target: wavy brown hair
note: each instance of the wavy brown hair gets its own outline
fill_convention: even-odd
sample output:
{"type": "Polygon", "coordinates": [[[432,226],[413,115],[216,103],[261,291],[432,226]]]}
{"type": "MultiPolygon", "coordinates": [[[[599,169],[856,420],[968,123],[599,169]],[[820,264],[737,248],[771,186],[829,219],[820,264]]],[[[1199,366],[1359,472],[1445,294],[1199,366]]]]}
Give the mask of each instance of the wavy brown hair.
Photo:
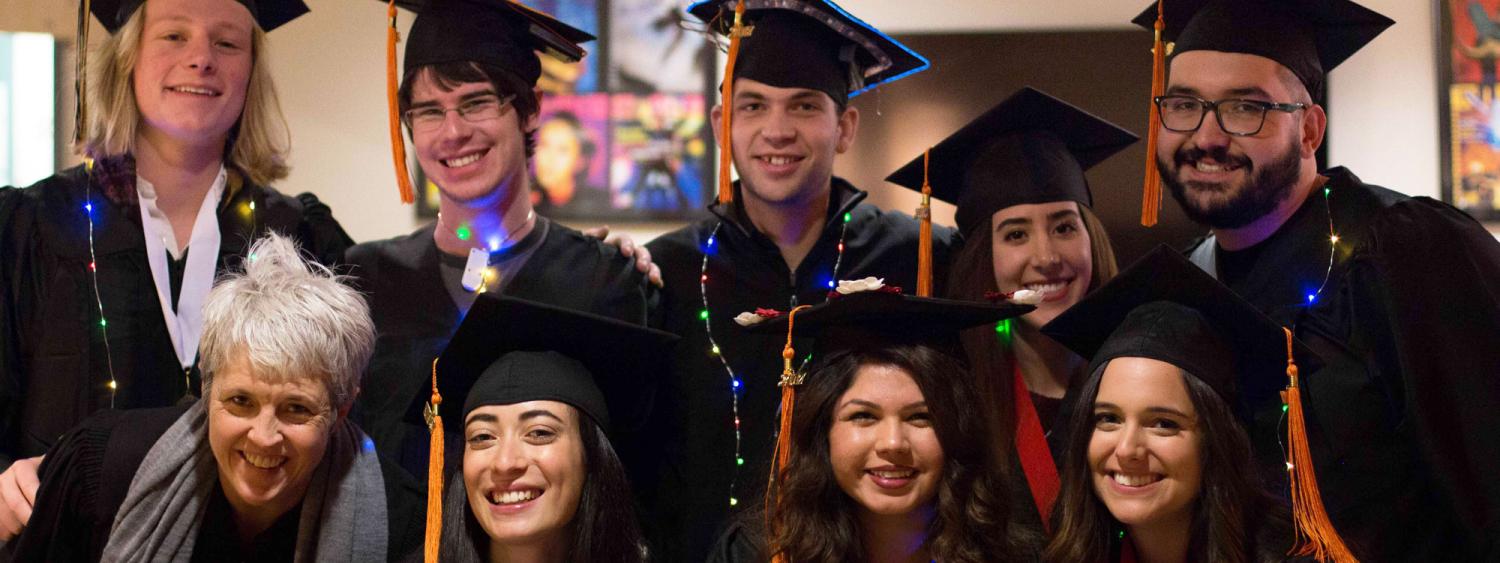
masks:
{"type": "Polygon", "coordinates": [[[963,363],[955,357],[925,346],[900,345],[835,353],[817,361],[801,390],[791,428],[790,458],[782,478],[780,501],[770,513],[770,552],[783,554],[792,563],[855,562],[866,559],[854,501],[840,488],[831,465],[829,435],[837,402],[864,366],[885,365],[899,368],[911,376],[925,398],[945,460],[936,494],[934,514],[924,546],[935,560],[947,563],[992,562],[1014,558],[1016,551],[1008,530],[1008,511],[1001,472],[992,465],[988,450],[991,439],[978,411],[963,363]]]}
{"type": "MultiPolygon", "coordinates": [[[[1179,370],[1197,415],[1198,428],[1202,436],[1200,456],[1202,471],[1201,487],[1191,520],[1188,560],[1221,563],[1284,560],[1287,549],[1291,547],[1289,507],[1266,494],[1256,473],[1249,437],[1237,421],[1229,405],[1213,389],[1194,375],[1179,370]]],[[[1079,407],[1072,412],[1069,437],[1063,454],[1061,490],[1053,512],[1052,527],[1056,532],[1043,552],[1043,561],[1078,563],[1117,561],[1121,526],[1094,492],[1088,449],[1094,430],[1094,409],[1106,363],[1093,371],[1081,390],[1079,407]]]]}
{"type": "MultiPolygon", "coordinates": [[[[968,329],[961,334],[961,341],[974,377],[982,411],[988,416],[997,436],[1013,436],[1016,427],[1011,376],[1014,359],[1010,350],[997,336],[992,326],[968,329]]],[[[992,254],[994,230],[990,221],[985,221],[966,233],[962,249],[952,259],[947,297],[954,299],[985,302],[987,294],[998,291],[993,264],[992,254]]],[[[1087,205],[1077,204],[1085,231],[1090,235],[1092,275],[1087,291],[1091,292],[1105,284],[1119,272],[1112,244],[1102,223],[1087,205]]],[[[1011,455],[1010,448],[997,448],[998,463],[1006,465],[1011,455]]]]}
{"type": "MultiPolygon", "coordinates": [[[[147,5],[137,10],[117,33],[109,36],[92,54],[87,71],[92,78],[85,96],[88,110],[80,149],[85,156],[95,160],[111,159],[131,154],[137,134],[143,124],[135,95],[132,76],[137,64],[147,5]]],[[[286,177],[289,171],[286,157],[290,149],[290,134],[268,66],[266,34],[258,24],[253,24],[251,43],[252,63],[243,110],[238,121],[229,131],[224,152],[225,164],[242,172],[252,183],[264,186],[286,177]]]]}

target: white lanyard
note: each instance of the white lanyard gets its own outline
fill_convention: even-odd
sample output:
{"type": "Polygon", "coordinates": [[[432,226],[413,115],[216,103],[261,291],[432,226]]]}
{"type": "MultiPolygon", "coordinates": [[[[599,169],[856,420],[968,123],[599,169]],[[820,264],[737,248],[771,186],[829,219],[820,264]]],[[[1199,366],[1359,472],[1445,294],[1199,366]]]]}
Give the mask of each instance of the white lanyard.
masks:
{"type": "Polygon", "coordinates": [[[157,206],[154,187],[142,178],[137,177],[137,190],[148,259],[161,309],[176,354],[183,369],[188,371],[195,363],[203,326],[202,306],[213,283],[221,240],[216,211],[227,180],[226,170],[221,166],[220,172],[203,200],[196,218],[187,248],[189,252],[176,309],[172,307],[170,275],[167,264],[167,239],[172,241],[175,256],[176,242],[171,224],[157,206]]]}

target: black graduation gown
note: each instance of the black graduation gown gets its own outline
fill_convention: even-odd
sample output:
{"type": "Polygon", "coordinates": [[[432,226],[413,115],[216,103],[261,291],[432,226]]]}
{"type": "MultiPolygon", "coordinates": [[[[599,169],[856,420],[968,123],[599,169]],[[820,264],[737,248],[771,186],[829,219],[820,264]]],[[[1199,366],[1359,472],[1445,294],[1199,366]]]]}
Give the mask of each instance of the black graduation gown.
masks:
{"type": "MultiPolygon", "coordinates": [[[[25,189],[0,188],[0,468],[16,458],[41,455],[56,439],[97,410],[105,408],[140,408],[168,406],[199,390],[197,370],[184,377],[170,339],[153,283],[137,205],[113,203],[104,196],[99,181],[81,166],[69,169],[25,189]],[[94,249],[97,260],[98,292],[107,321],[108,358],[92,276],[90,272],[89,222],[85,210],[86,191],[91,186],[94,225],[94,249]],[[119,390],[112,403],[108,385],[112,364],[119,390]]],[[[334,264],[352,242],[333,218],[330,209],[310,193],[291,198],[269,188],[239,181],[233,172],[218,212],[221,240],[216,275],[237,266],[253,240],[273,230],[296,238],[303,250],[325,264],[334,264]]]]}
{"type": "MultiPolygon", "coordinates": [[[[127,411],[103,410],[93,415],[58,441],[44,460],[39,472],[41,480],[31,518],[21,535],[0,550],[0,560],[21,562],[44,561],[51,563],[98,561],[108,540],[114,518],[128,492],[131,481],[150,448],[187,409],[189,404],[170,407],[127,411]]],[[[386,490],[388,529],[388,559],[395,562],[420,549],[425,518],[425,492],[409,475],[382,457],[381,468],[386,490]]],[[[226,550],[224,545],[239,545],[221,488],[216,486],[201,530],[193,560],[224,560],[223,556],[238,550],[226,550]]],[[[292,510],[253,542],[251,552],[283,553],[295,547],[298,509],[292,510]]]]}
{"type": "MultiPolygon", "coordinates": [[[[1313,457],[1323,500],[1339,532],[1366,561],[1495,560],[1500,557],[1500,481],[1493,473],[1500,456],[1500,379],[1500,244],[1469,215],[1429,198],[1412,198],[1362,182],[1345,168],[1328,170],[1328,207],[1318,191],[1272,237],[1252,248],[1232,253],[1216,250],[1219,278],[1277,321],[1292,327],[1321,357],[1326,367],[1301,377],[1313,457]],[[1306,304],[1329,266],[1329,210],[1340,241],[1328,285],[1313,306],[1306,304]]],[[[1278,394],[1286,379],[1241,382],[1241,415],[1250,417],[1250,434],[1263,476],[1279,496],[1289,495],[1282,449],[1286,433],[1278,394]]]]}
{"type": "MultiPolygon", "coordinates": [[[[838,279],[855,279],[875,275],[911,294],[915,289],[918,255],[918,222],[909,215],[885,212],[861,202],[867,194],[834,177],[828,220],[817,242],[795,273],[790,271],[777,246],[733,208],[709,207],[714,216],[667,234],[647,244],[665,279],[656,326],[681,336],[670,375],[663,379],[650,426],[660,465],[655,476],[660,488],[641,492],[649,514],[643,521],[656,562],[703,561],[721,528],[738,510],[759,505],[768,474],[780,396],[779,380],[784,336],[749,334],[732,320],[737,314],[759,308],[788,309],[790,305],[822,303],[828,293],[845,213],[850,217],[838,279]],[[706,240],[721,222],[708,267],[707,291],[714,339],[744,385],[739,402],[743,465],[736,468],[729,378],[719,358],[713,356],[700,314],[705,307],[699,280],[706,240]],[[738,506],[729,506],[732,479],[738,506]]],[[[958,235],[952,228],[934,227],[934,264],[946,265],[958,235]]],[[[934,272],[934,287],[944,287],[943,272],[934,272]]],[[[807,350],[810,341],[802,341],[796,349],[807,350]]]]}
{"type": "MultiPolygon", "coordinates": [[[[355,420],[374,440],[378,449],[417,477],[427,475],[428,430],[405,417],[414,401],[431,382],[432,364],[461,322],[463,316],[444,285],[439,263],[440,254],[433,237],[435,227],[430,224],[406,236],[356,245],[345,254],[359,288],[365,293],[377,331],[376,346],[355,405],[355,420]]],[[[647,316],[647,283],[632,259],[626,258],[614,247],[554,222],[532,255],[502,290],[507,295],[644,324],[647,316]]],[[[458,451],[461,441],[449,439],[450,452],[458,451]]]]}

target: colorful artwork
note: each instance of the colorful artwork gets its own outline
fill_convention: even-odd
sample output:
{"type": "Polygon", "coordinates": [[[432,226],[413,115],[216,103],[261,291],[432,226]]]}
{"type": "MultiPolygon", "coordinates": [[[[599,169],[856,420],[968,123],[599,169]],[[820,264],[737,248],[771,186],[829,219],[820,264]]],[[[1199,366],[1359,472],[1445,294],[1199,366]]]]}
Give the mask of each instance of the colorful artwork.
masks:
{"type": "Polygon", "coordinates": [[[611,191],[617,209],[629,209],[646,216],[680,214],[704,207],[705,180],[709,158],[709,129],[706,125],[705,96],[701,94],[636,96],[629,94],[616,94],[610,99],[614,138],[611,148],[611,191]]]}
{"type": "Polygon", "coordinates": [[[542,215],[607,216],[613,215],[607,163],[610,119],[608,94],[545,96],[539,118],[531,169],[532,175],[533,203],[542,215]]]}
{"type": "Polygon", "coordinates": [[[1500,73],[1500,0],[1444,0],[1442,22],[1440,56],[1444,59],[1439,66],[1446,95],[1441,98],[1444,158],[1443,187],[1445,200],[1481,220],[1500,220],[1500,146],[1500,98],[1497,94],[1497,77],[1500,73]]]}

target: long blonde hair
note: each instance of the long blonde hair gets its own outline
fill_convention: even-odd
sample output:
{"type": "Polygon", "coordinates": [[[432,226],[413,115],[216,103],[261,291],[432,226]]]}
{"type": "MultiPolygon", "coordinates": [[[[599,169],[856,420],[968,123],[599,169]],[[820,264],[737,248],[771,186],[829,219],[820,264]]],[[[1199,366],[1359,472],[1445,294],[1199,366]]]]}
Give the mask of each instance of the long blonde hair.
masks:
{"type": "MultiPolygon", "coordinates": [[[[106,39],[94,52],[89,64],[90,81],[88,91],[84,93],[88,109],[81,149],[84,155],[95,160],[123,156],[132,152],[134,140],[142,122],[134,91],[132,78],[137,62],[145,20],[145,7],[137,10],[120,30],[106,39]]],[[[290,133],[268,68],[265,33],[258,24],[252,26],[252,66],[243,109],[239,120],[229,133],[225,154],[226,164],[241,171],[255,184],[264,185],[286,177],[289,171],[286,156],[290,149],[290,133]]]]}

